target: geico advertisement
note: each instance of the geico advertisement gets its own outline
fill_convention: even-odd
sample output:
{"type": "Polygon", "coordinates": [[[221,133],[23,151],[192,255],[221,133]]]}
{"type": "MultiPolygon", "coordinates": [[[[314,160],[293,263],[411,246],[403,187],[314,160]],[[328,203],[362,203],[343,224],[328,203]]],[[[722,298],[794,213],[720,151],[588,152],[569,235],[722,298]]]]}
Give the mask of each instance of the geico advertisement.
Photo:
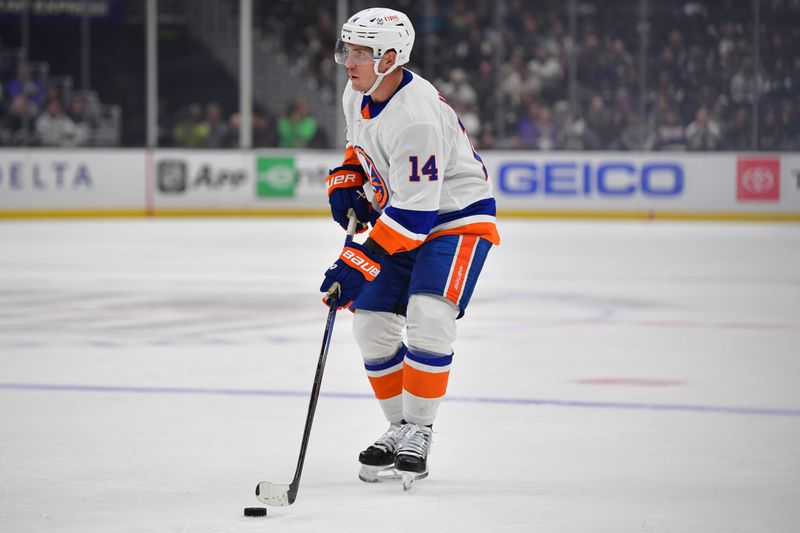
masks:
{"type": "Polygon", "coordinates": [[[179,151],[165,150],[156,152],[153,158],[151,175],[153,180],[151,188],[154,207],[241,207],[247,205],[252,195],[254,170],[252,166],[252,154],[247,152],[229,151],[179,151]]]}
{"type": "Polygon", "coordinates": [[[83,208],[87,207],[120,208],[141,208],[145,197],[145,159],[141,150],[62,150],[31,149],[27,150],[0,150],[0,207],[11,208],[83,208]]]}
{"type": "Polygon", "coordinates": [[[735,158],[730,156],[710,155],[629,154],[621,153],[612,154],[488,152],[484,160],[492,180],[499,207],[519,208],[532,207],[573,208],[579,207],[618,208],[731,208],[735,203],[736,181],[735,158]]]}

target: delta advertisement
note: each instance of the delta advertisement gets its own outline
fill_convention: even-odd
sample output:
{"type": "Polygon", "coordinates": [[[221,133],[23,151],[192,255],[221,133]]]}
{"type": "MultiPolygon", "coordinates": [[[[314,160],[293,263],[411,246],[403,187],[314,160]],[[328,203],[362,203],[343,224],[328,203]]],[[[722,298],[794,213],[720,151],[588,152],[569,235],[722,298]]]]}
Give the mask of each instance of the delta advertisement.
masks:
{"type": "Polygon", "coordinates": [[[145,194],[145,160],[142,153],[125,150],[52,150],[45,149],[11,150],[1,149],[0,154],[0,213],[23,213],[38,214],[84,212],[88,210],[112,214],[136,212],[143,215],[145,194]]]}
{"type": "MultiPolygon", "coordinates": [[[[185,215],[201,216],[322,215],[328,212],[325,177],[342,159],[342,151],[288,150],[24,150],[0,149],[0,217],[71,216],[160,216],[185,215]]],[[[774,220],[800,221],[800,154],[590,153],[487,151],[480,154],[492,183],[500,217],[588,217],[774,220]]]]}

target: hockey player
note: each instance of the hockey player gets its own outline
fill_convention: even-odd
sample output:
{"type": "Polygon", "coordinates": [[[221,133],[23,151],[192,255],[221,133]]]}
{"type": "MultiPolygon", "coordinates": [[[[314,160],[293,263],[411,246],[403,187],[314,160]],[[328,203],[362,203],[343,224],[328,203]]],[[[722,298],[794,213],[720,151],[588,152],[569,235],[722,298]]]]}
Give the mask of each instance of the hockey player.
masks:
{"type": "Polygon", "coordinates": [[[358,455],[362,466],[359,476],[363,481],[379,481],[383,474],[402,475],[405,488],[428,473],[427,457],[431,446],[432,426],[446,391],[456,335],[456,322],[465,312],[490,247],[500,243],[495,224],[495,204],[484,163],[473,148],[462,123],[441,94],[426,80],[406,68],[416,35],[407,15],[387,8],[369,8],[354,15],[343,25],[335,53],[337,63],[346,66],[349,79],[342,98],[347,127],[345,161],[327,177],[330,208],[334,219],[346,228],[350,209],[358,217],[360,233],[371,229],[364,244],[350,243],[326,274],[320,290],[331,294],[337,285],[341,290],[340,304],[355,311],[353,330],[363,358],[368,379],[390,425],[385,434],[358,455]]]}

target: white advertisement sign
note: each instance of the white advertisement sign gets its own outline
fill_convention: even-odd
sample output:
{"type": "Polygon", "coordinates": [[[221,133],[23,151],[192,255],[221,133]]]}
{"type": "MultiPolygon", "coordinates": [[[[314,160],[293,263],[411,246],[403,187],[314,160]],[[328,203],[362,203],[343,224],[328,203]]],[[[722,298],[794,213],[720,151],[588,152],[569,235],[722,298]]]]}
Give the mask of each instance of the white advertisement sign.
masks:
{"type": "Polygon", "coordinates": [[[800,201],[791,169],[797,167],[797,156],[720,154],[598,153],[488,152],[483,159],[491,177],[500,210],[585,211],[691,212],[716,213],[757,212],[800,213],[800,201]]]}
{"type": "Polygon", "coordinates": [[[217,207],[222,208],[242,208],[248,205],[253,195],[254,183],[254,172],[251,153],[232,150],[159,150],[154,153],[151,172],[152,182],[148,185],[152,204],[148,207],[156,211],[160,208],[175,208],[196,209],[217,207]]]}
{"type": "Polygon", "coordinates": [[[157,150],[152,160],[152,210],[156,215],[160,211],[210,209],[224,210],[239,209],[258,213],[273,209],[280,210],[322,209],[328,207],[325,180],[329,169],[336,166],[342,157],[342,153],[330,151],[308,151],[262,150],[250,152],[221,151],[157,150]]]}
{"type": "MultiPolygon", "coordinates": [[[[302,150],[110,150],[0,149],[0,216],[73,215],[108,215],[233,214],[324,214],[328,209],[325,179],[330,169],[341,164],[342,150],[302,150]]],[[[491,180],[501,216],[637,216],[699,218],[751,218],[800,220],[800,154],[713,154],[485,151],[481,154],[491,180]]]]}
{"type": "Polygon", "coordinates": [[[330,169],[340,165],[343,158],[343,151],[296,151],[262,150],[254,153],[254,167],[256,171],[256,184],[252,207],[259,209],[279,207],[311,208],[326,209],[328,205],[325,181],[330,169]]]}
{"type": "Polygon", "coordinates": [[[117,210],[144,209],[145,195],[145,162],[142,150],[55,150],[43,149],[11,150],[1,149],[0,154],[0,210],[94,209],[117,210]]]}

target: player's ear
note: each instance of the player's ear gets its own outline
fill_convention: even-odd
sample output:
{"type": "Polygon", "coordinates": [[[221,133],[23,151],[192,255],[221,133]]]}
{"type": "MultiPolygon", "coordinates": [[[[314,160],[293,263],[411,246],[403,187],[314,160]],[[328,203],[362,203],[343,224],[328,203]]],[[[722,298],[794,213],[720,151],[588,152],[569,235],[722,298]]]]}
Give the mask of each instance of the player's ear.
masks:
{"type": "Polygon", "coordinates": [[[395,65],[397,58],[397,52],[393,49],[389,49],[384,55],[382,59],[383,66],[387,69],[395,65]]]}

